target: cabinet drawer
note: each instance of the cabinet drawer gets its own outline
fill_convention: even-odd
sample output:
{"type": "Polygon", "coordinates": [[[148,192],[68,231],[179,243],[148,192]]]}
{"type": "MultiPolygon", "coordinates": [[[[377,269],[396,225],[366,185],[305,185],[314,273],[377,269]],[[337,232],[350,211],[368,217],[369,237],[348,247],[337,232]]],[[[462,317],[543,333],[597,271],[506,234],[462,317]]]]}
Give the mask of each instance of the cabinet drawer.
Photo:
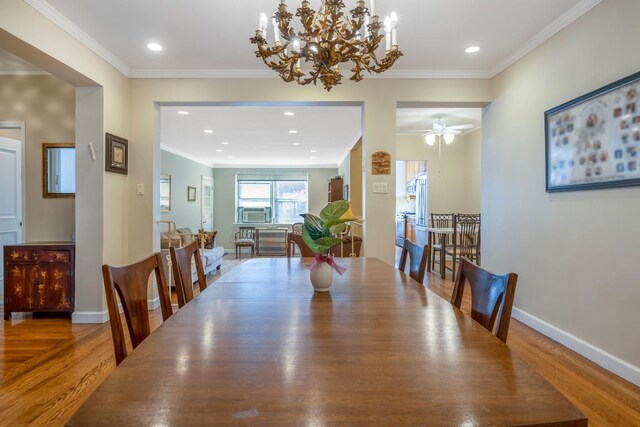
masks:
{"type": "Polygon", "coordinates": [[[7,261],[12,262],[33,262],[38,260],[38,251],[22,249],[17,250],[9,250],[7,257],[7,261]]]}
{"type": "Polygon", "coordinates": [[[70,257],[70,252],[67,250],[40,250],[38,258],[40,262],[69,263],[70,257]]]}

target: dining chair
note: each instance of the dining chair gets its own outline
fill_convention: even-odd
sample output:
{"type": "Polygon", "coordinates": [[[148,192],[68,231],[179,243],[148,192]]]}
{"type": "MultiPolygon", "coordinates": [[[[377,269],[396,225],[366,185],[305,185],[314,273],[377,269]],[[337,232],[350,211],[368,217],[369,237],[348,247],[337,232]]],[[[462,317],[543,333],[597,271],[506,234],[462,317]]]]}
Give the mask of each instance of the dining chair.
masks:
{"type": "Polygon", "coordinates": [[[423,282],[430,251],[428,245],[424,245],[424,247],[420,247],[408,239],[405,239],[404,242],[399,263],[398,269],[403,272],[405,271],[407,256],[408,255],[410,259],[409,265],[409,275],[415,280],[422,284],[423,282]]]}
{"type": "Polygon", "coordinates": [[[239,252],[241,256],[241,248],[246,247],[250,247],[250,256],[253,257],[255,252],[256,238],[256,227],[244,227],[239,227],[239,231],[235,233],[235,240],[236,258],[238,258],[239,252]]]}
{"type": "Polygon", "coordinates": [[[174,281],[179,309],[194,298],[193,290],[192,269],[192,259],[195,259],[195,266],[200,292],[203,292],[207,287],[202,260],[197,241],[195,241],[181,248],[170,247],[170,251],[174,281]]]}
{"type": "Polygon", "coordinates": [[[495,335],[506,344],[518,276],[515,272],[502,275],[496,275],[483,269],[466,258],[462,256],[451,300],[452,304],[459,308],[461,307],[466,281],[471,287],[471,317],[494,334],[494,326],[496,322],[495,335]]]}
{"type": "MultiPolygon", "coordinates": [[[[302,235],[302,230],[303,224],[302,222],[298,222],[291,225],[291,234],[302,235]]],[[[293,243],[289,243],[287,244],[291,246],[291,254],[295,256],[295,244],[293,243]]]]}
{"type": "Polygon", "coordinates": [[[453,223],[454,233],[451,246],[444,248],[446,254],[451,256],[452,262],[451,267],[445,266],[445,268],[452,271],[452,282],[456,277],[456,269],[462,257],[465,257],[480,265],[480,230],[481,223],[480,214],[455,214],[453,223]]]}
{"type": "Polygon", "coordinates": [[[300,250],[301,257],[315,257],[315,253],[311,249],[304,241],[302,238],[302,235],[293,234],[288,232],[287,237],[287,257],[291,258],[292,254],[292,249],[291,251],[293,245],[297,245],[300,250]]]}
{"type": "MultiPolygon", "coordinates": [[[[452,238],[447,234],[434,234],[434,240],[431,246],[431,269],[435,269],[436,259],[439,263],[439,257],[436,257],[436,252],[444,250],[451,245],[452,238]]],[[[443,214],[431,213],[431,226],[435,228],[453,228],[454,215],[453,213],[447,214],[443,214]]]]}
{"type": "Polygon", "coordinates": [[[158,291],[163,320],[164,322],[173,314],[169,296],[160,253],[155,253],[149,257],[133,264],[119,267],[115,267],[108,265],[103,265],[102,270],[115,354],[116,364],[119,365],[127,356],[125,338],[116,299],[117,294],[123,309],[133,349],[137,347],[150,333],[147,290],[149,277],[153,271],[158,291]]]}

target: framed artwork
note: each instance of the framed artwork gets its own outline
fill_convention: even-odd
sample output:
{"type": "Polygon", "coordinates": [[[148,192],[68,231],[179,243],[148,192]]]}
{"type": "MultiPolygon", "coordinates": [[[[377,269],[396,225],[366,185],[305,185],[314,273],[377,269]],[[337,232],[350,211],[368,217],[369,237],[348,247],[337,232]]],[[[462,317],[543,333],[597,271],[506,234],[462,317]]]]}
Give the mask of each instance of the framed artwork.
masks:
{"type": "Polygon", "coordinates": [[[546,192],[554,192],[619,187],[640,185],[640,72],[639,72],[545,112],[546,168],[546,192]]]}
{"type": "Polygon", "coordinates": [[[191,202],[196,201],[196,187],[194,187],[188,186],[188,201],[191,202]]]}
{"type": "Polygon", "coordinates": [[[390,175],[391,171],[390,162],[391,164],[391,155],[388,153],[383,151],[379,151],[372,154],[372,175],[390,175]]]}
{"type": "Polygon", "coordinates": [[[105,171],[112,172],[128,175],[128,142],[126,139],[107,133],[106,135],[105,171]]]}

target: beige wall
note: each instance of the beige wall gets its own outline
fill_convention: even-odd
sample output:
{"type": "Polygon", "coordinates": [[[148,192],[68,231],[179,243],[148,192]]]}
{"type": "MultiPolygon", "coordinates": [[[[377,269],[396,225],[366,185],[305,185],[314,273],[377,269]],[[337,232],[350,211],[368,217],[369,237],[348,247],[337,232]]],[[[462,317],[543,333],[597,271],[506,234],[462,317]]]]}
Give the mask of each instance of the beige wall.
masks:
{"type": "MultiPolygon", "coordinates": [[[[301,87],[273,79],[132,79],[131,84],[131,139],[136,141],[135,156],[141,163],[130,176],[131,184],[142,183],[147,187],[156,183],[159,170],[154,171],[152,165],[154,159],[159,157],[159,145],[155,128],[158,102],[221,102],[229,101],[260,102],[323,102],[364,102],[363,152],[366,168],[366,178],[363,183],[365,203],[364,212],[366,227],[376,231],[366,236],[365,250],[368,255],[378,257],[390,264],[394,264],[395,167],[390,175],[371,175],[371,153],[381,150],[392,153],[392,161],[395,161],[395,110],[397,101],[447,102],[485,104],[491,100],[491,83],[485,80],[406,80],[366,79],[359,83],[346,82],[330,94],[318,87],[301,87]],[[373,182],[386,182],[390,190],[388,194],[372,194],[373,182]]],[[[154,210],[154,202],[148,198],[130,196],[130,210],[140,214],[129,218],[130,255],[150,253],[155,247],[151,244],[154,234],[152,218],[159,219],[159,209],[154,210]]]]}
{"type": "MultiPolygon", "coordinates": [[[[86,321],[103,317],[106,309],[103,294],[100,267],[102,263],[122,264],[129,259],[129,197],[130,189],[128,176],[104,172],[103,154],[104,148],[104,131],[129,139],[130,113],[130,80],[44,16],[21,0],[0,0],[0,34],[0,45],[18,56],[27,57],[39,67],[79,86],[99,86],[103,87],[101,95],[85,93],[81,95],[100,100],[99,119],[92,118],[91,126],[101,128],[99,132],[87,132],[91,139],[76,140],[77,150],[76,164],[90,180],[77,175],[77,180],[82,186],[81,190],[87,197],[76,195],[76,233],[79,239],[77,246],[76,285],[76,314],[87,314],[86,321]],[[89,160],[88,145],[91,141],[98,153],[97,161],[89,160]],[[83,250],[84,244],[92,245],[91,250],[83,250]],[[22,42],[16,44],[13,39],[22,42]],[[95,202],[96,197],[101,203],[95,202]]],[[[130,140],[130,175],[132,169],[148,167],[146,159],[140,162],[136,150],[136,141],[130,140]]],[[[150,219],[146,227],[153,228],[150,219]]],[[[81,321],[80,317],[73,317],[81,321]]]]}
{"type": "MultiPolygon", "coordinates": [[[[0,137],[10,138],[12,139],[21,140],[22,136],[21,130],[19,129],[4,128],[0,128],[0,137]]],[[[1,119],[0,119],[1,122],[3,120],[1,119]]]]}
{"type": "Polygon", "coordinates": [[[472,213],[480,212],[481,208],[480,192],[481,190],[481,159],[482,137],[482,130],[478,129],[464,136],[464,159],[465,169],[464,173],[465,181],[465,212],[472,213]]]}
{"type": "Polygon", "coordinates": [[[483,265],[497,272],[515,271],[520,275],[516,294],[515,315],[582,352],[640,383],[640,309],[640,289],[636,264],[640,256],[640,229],[637,218],[640,211],[640,187],[549,194],[545,192],[545,142],[543,116],[544,111],[638,71],[640,67],[640,57],[636,54],[640,31],[640,3],[636,0],[606,0],[495,79],[495,101],[484,110],[482,162],[483,265]]]}
{"type": "Polygon", "coordinates": [[[58,142],[75,143],[75,87],[53,76],[39,75],[35,76],[0,76],[0,77],[0,121],[23,121],[25,125],[25,216],[24,221],[25,241],[69,241],[75,230],[74,199],[46,199],[42,197],[42,144],[46,142],[58,142]]]}
{"type": "MultiPolygon", "coordinates": [[[[216,244],[234,253],[234,235],[237,230],[235,223],[236,202],[235,198],[236,190],[235,173],[262,174],[271,174],[282,172],[282,169],[253,169],[216,168],[213,173],[214,179],[214,192],[215,196],[214,207],[214,230],[218,231],[216,244]]],[[[309,212],[318,215],[321,210],[327,203],[328,180],[338,174],[338,168],[318,168],[316,169],[286,169],[286,173],[299,173],[308,174],[308,206],[309,212]]]]}

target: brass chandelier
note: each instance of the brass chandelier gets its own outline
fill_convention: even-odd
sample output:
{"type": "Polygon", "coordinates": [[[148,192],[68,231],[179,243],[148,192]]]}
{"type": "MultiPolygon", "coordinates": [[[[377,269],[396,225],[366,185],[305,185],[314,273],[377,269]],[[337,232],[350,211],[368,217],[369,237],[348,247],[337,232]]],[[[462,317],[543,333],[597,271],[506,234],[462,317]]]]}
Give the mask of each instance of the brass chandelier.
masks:
{"type": "Polygon", "coordinates": [[[356,7],[349,11],[351,18],[347,17],[343,11],[345,6],[343,0],[322,0],[318,12],[311,8],[309,0],[303,0],[295,15],[300,19],[302,30],[296,31],[291,25],[293,14],[287,11],[286,0],[281,0],[278,9],[271,18],[274,31],[274,40],[273,47],[269,47],[266,39],[267,25],[267,16],[261,13],[256,35],[250,39],[253,44],[257,44],[256,56],[262,58],[266,65],[278,73],[285,82],[296,81],[299,85],[316,84],[319,79],[327,91],[341,83],[342,75],[339,68],[339,64],[351,62],[353,66],[351,80],[357,82],[363,79],[363,71],[381,73],[389,69],[402,54],[397,45],[397,16],[393,13],[384,19],[384,24],[379,22],[379,17],[374,14],[372,3],[371,13],[362,0],[356,1],[356,7]],[[387,39],[383,58],[379,59],[376,52],[383,39],[387,39]],[[305,61],[305,68],[311,68],[303,72],[301,60],[305,61]]]}

